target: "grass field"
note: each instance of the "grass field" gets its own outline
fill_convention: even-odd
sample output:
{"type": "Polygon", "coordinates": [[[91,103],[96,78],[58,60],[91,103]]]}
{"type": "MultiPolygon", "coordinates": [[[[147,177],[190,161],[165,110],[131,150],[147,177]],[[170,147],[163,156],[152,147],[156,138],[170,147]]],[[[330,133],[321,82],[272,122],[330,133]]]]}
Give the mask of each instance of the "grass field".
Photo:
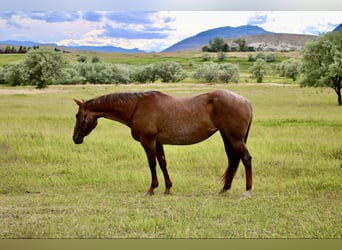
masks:
{"type": "Polygon", "coordinates": [[[294,85],[260,84],[207,85],[201,84],[155,84],[151,85],[116,85],[50,86],[48,90],[32,91],[32,87],[10,88],[0,87],[0,238],[228,238],[342,238],[342,109],[336,105],[335,94],[329,89],[318,89],[300,88],[294,85]],[[219,88],[229,89],[246,97],[253,103],[255,117],[248,142],[249,149],[253,157],[254,189],[251,199],[241,199],[246,182],[242,164],[234,180],[232,189],[223,196],[216,194],[223,187],[220,178],[228,165],[220,135],[216,134],[206,141],[199,144],[188,146],[166,146],[165,151],[170,175],[174,185],[171,196],[163,196],[163,176],[158,168],[160,186],[153,197],[142,196],[150,184],[150,174],[145,155],[141,146],[131,138],[129,129],[121,124],[103,119],[90,136],[86,138],[84,144],[74,145],[71,139],[77,107],[71,98],[87,99],[114,91],[140,91],[157,89],[176,96],[194,95],[219,88]]]}

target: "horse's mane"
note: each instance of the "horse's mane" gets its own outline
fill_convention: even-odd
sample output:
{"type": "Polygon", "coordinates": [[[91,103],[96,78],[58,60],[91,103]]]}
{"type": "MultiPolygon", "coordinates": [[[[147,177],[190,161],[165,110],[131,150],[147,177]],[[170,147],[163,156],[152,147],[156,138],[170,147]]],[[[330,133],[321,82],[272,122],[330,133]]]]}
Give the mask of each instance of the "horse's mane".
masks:
{"type": "Polygon", "coordinates": [[[86,101],[85,104],[87,106],[110,105],[119,104],[123,104],[133,102],[142,97],[144,97],[156,91],[149,91],[147,92],[125,92],[113,93],[105,95],[86,101]]]}

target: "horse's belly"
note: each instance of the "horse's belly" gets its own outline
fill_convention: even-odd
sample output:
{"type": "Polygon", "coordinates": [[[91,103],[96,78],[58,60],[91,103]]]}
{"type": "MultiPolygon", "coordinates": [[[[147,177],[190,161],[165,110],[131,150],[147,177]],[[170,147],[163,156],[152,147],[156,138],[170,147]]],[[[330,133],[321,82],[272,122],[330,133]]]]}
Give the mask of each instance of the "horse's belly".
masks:
{"type": "Polygon", "coordinates": [[[179,127],[172,130],[164,131],[160,131],[160,132],[157,137],[157,142],[160,144],[182,145],[188,145],[197,143],[202,141],[206,139],[218,130],[216,128],[212,127],[197,129],[199,128],[185,128],[179,127]]]}

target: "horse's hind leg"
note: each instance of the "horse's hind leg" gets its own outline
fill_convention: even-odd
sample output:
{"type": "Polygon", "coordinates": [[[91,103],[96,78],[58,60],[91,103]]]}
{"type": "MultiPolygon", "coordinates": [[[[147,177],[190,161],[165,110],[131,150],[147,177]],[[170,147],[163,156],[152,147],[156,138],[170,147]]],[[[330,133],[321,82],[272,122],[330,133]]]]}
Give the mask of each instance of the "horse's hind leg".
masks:
{"type": "Polygon", "coordinates": [[[231,188],[232,182],[238,168],[239,162],[240,162],[240,158],[238,154],[235,151],[232,145],[227,137],[221,132],[221,135],[223,139],[226,153],[228,158],[229,164],[222,178],[224,182],[224,186],[220,192],[220,193],[224,193],[225,192],[231,188]]]}
{"type": "Polygon", "coordinates": [[[170,194],[170,190],[172,186],[172,183],[168,174],[167,167],[167,165],[164,152],[163,145],[156,144],[156,153],[157,159],[164,176],[165,184],[165,194],[170,194]]]}
{"type": "Polygon", "coordinates": [[[239,140],[241,141],[232,141],[232,145],[235,151],[239,156],[243,163],[245,167],[246,181],[246,191],[244,194],[244,196],[249,197],[253,188],[252,169],[252,158],[243,140],[239,140]]]}

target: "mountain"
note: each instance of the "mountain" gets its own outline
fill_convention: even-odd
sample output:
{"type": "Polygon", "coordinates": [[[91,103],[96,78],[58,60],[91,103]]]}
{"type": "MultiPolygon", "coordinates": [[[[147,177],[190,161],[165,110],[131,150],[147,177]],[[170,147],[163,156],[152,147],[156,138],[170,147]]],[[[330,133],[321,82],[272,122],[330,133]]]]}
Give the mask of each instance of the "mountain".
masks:
{"type": "Polygon", "coordinates": [[[214,37],[227,38],[233,38],[249,36],[264,34],[271,34],[272,32],[267,31],[257,26],[247,25],[243,25],[245,26],[233,27],[228,26],[212,29],[199,33],[196,35],[185,39],[171,46],[162,52],[167,52],[180,51],[190,49],[196,47],[202,46],[208,44],[209,40],[216,38],[214,37]]]}
{"type": "Polygon", "coordinates": [[[69,48],[77,50],[87,51],[102,52],[112,52],[129,53],[142,53],[146,52],[137,48],[131,49],[127,49],[119,47],[111,46],[71,46],[65,48],[69,48]]]}
{"type": "Polygon", "coordinates": [[[342,29],[342,23],[340,24],[336,27],[334,27],[336,28],[332,31],[335,32],[339,30],[342,29]]]}
{"type": "Polygon", "coordinates": [[[15,46],[21,46],[32,47],[37,45],[52,46],[56,46],[58,45],[54,43],[50,43],[42,44],[37,42],[29,41],[22,41],[10,40],[6,40],[4,41],[0,41],[0,44],[15,46]]]}
{"type": "Polygon", "coordinates": [[[7,40],[5,41],[0,41],[0,45],[21,46],[31,47],[39,45],[40,46],[47,46],[61,48],[65,50],[71,49],[76,50],[86,51],[103,52],[111,52],[130,53],[141,53],[145,52],[137,48],[131,49],[127,49],[119,47],[111,46],[59,46],[55,43],[41,43],[30,41],[21,41],[11,40],[7,40]]]}

